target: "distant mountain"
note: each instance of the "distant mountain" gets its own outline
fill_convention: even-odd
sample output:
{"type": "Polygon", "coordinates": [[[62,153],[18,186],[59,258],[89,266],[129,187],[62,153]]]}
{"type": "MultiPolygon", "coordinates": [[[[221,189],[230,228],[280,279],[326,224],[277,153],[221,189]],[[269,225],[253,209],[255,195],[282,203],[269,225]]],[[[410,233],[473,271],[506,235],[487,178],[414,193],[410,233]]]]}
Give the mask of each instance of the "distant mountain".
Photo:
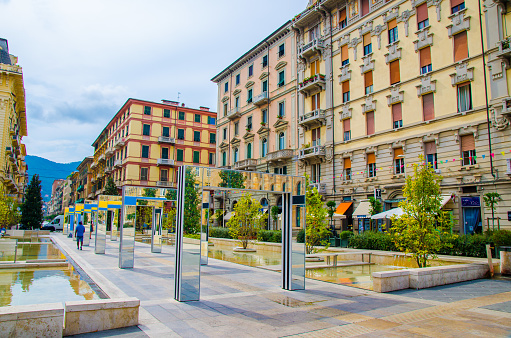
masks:
{"type": "Polygon", "coordinates": [[[30,155],[25,156],[25,161],[28,166],[29,181],[34,174],[38,174],[42,183],[42,191],[41,193],[44,201],[50,201],[52,185],[54,180],[59,179],[63,179],[73,172],[81,162],[63,163],[57,163],[41,157],[30,155]]]}

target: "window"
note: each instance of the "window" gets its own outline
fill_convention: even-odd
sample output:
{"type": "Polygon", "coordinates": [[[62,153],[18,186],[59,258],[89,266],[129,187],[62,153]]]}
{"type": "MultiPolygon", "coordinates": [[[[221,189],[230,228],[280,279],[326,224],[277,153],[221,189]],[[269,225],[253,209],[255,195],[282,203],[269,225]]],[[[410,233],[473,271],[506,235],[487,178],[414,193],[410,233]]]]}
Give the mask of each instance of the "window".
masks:
{"type": "Polygon", "coordinates": [[[344,165],[343,176],[345,181],[347,181],[351,180],[351,159],[349,158],[344,158],[344,165]]]}
{"type": "Polygon", "coordinates": [[[278,116],[282,116],[281,117],[285,116],[285,102],[279,102],[278,107],[278,116]]]}
{"type": "Polygon", "coordinates": [[[465,8],[465,4],[464,0],[451,0],[451,14],[457,13],[457,12],[462,10],[465,8]]]}
{"type": "Polygon", "coordinates": [[[200,142],[201,140],[201,132],[199,131],[194,131],[194,142],[200,142]]]}
{"type": "Polygon", "coordinates": [[[361,7],[362,11],[361,12],[362,16],[364,16],[368,14],[369,12],[369,0],[361,0],[361,7]]]}
{"type": "Polygon", "coordinates": [[[200,163],[200,152],[198,151],[193,151],[193,163],[200,163]]]}
{"type": "Polygon", "coordinates": [[[397,103],[397,104],[392,105],[392,113],[393,125],[393,129],[397,129],[402,127],[403,126],[402,117],[402,107],[401,103],[397,103]]]}
{"type": "Polygon", "coordinates": [[[365,94],[367,95],[373,92],[373,71],[369,71],[364,74],[365,90],[365,94]]]}
{"type": "Polygon", "coordinates": [[[248,143],[247,146],[247,150],[246,157],[247,159],[251,159],[252,157],[252,143],[248,143]]]}
{"type": "MultiPolygon", "coordinates": [[[[227,116],[228,108],[228,107],[227,103],[224,103],[223,110],[223,115],[226,116],[227,116]]],[[[181,116],[179,116],[179,119],[181,119],[181,116]]],[[[183,115],[183,119],[184,121],[184,117],[183,115]]]]}
{"type": "Polygon", "coordinates": [[[252,130],[252,116],[248,116],[250,117],[247,117],[247,123],[246,127],[248,130],[252,130]]]}
{"type": "Polygon", "coordinates": [[[399,60],[395,60],[395,61],[390,62],[389,66],[390,70],[390,84],[392,85],[400,82],[400,75],[399,60]]]}
{"type": "Polygon", "coordinates": [[[364,56],[369,54],[372,53],[371,33],[366,33],[368,34],[363,35],[363,48],[364,56]]]}
{"type": "Polygon", "coordinates": [[[168,170],[166,169],[161,169],[160,172],[160,181],[164,182],[168,181],[168,170]]]}
{"type": "Polygon", "coordinates": [[[263,68],[267,67],[268,63],[268,56],[266,55],[264,55],[262,59],[262,66],[263,68]]]}
{"type": "Polygon", "coordinates": [[[349,118],[344,120],[343,121],[343,133],[344,131],[343,140],[345,141],[349,141],[351,138],[351,129],[350,125],[351,120],[349,118]]]}
{"type": "Polygon", "coordinates": [[[396,175],[400,174],[404,174],[404,167],[405,169],[404,162],[404,158],[403,149],[401,148],[397,148],[395,149],[394,150],[394,161],[395,173],[396,175]]]}
{"type": "Polygon", "coordinates": [[[162,136],[167,137],[171,136],[170,135],[170,128],[168,127],[163,127],[162,130],[162,136]]]}
{"type": "Polygon", "coordinates": [[[279,76],[278,87],[280,87],[284,86],[285,82],[285,72],[284,70],[280,72],[279,71],[279,76]]]}
{"type": "Polygon", "coordinates": [[[235,99],[235,108],[238,108],[239,106],[239,96],[236,96],[235,99]]]}
{"type": "Polygon", "coordinates": [[[169,148],[165,148],[167,147],[161,149],[161,158],[164,159],[168,159],[169,157],[169,148]]]}
{"type": "Polygon", "coordinates": [[[142,158],[149,158],[149,146],[147,145],[142,145],[142,158]]]}
{"type": "Polygon", "coordinates": [[[148,168],[141,168],[140,171],[140,180],[143,181],[147,181],[148,179],[148,168]]]}
{"type": "Polygon", "coordinates": [[[387,23],[388,27],[388,39],[390,45],[398,40],[398,36],[397,21],[395,18],[387,23]]]}
{"type": "Polygon", "coordinates": [[[419,30],[429,26],[427,3],[424,3],[417,7],[416,6],[416,11],[417,25],[419,30]]]}
{"type": "Polygon", "coordinates": [[[313,41],[318,38],[319,38],[319,25],[314,27],[310,29],[309,30],[309,42],[313,41]]]}
{"type": "Polygon", "coordinates": [[[342,29],[346,27],[347,25],[346,8],[343,8],[339,13],[339,27],[342,29]]]}
{"type": "Polygon", "coordinates": [[[427,94],[422,96],[423,113],[423,117],[424,121],[428,121],[434,119],[434,97],[432,93],[427,94]]]}
{"type": "Polygon", "coordinates": [[[420,65],[420,75],[425,74],[432,71],[431,56],[431,50],[429,46],[420,50],[419,49],[420,65]]]}
{"type": "Polygon", "coordinates": [[[342,82],[342,87],[343,103],[345,103],[349,101],[350,99],[350,90],[349,81],[344,81],[346,82],[342,82]]]}
{"type": "Polygon", "coordinates": [[[201,115],[199,114],[194,114],[194,122],[199,123],[201,122],[201,115]]]}
{"type": "Polygon", "coordinates": [[[211,125],[215,125],[216,123],[216,118],[209,116],[208,117],[208,124],[211,125]]]}
{"type": "Polygon", "coordinates": [[[321,144],[321,137],[320,128],[316,128],[311,130],[312,142],[312,146],[320,146],[321,144]]]}
{"type": "Polygon", "coordinates": [[[468,32],[464,31],[455,35],[454,36],[454,62],[458,62],[469,57],[467,42],[467,33],[468,32]]]}
{"type": "Polygon", "coordinates": [[[215,154],[213,153],[209,153],[209,165],[214,165],[215,163],[215,154]]]}
{"type": "Polygon", "coordinates": [[[310,75],[313,76],[319,73],[320,71],[320,65],[319,60],[317,60],[310,63],[310,75]]]}
{"type": "Polygon", "coordinates": [[[227,138],[227,128],[224,128],[223,131],[223,140],[226,140],[227,138]]]}
{"type": "Polygon", "coordinates": [[[228,90],[228,83],[227,81],[224,85],[224,92],[227,92],[228,90]]]}
{"type": "Polygon", "coordinates": [[[239,135],[239,122],[235,122],[234,125],[234,134],[235,136],[239,135]]]}
{"type": "Polygon", "coordinates": [[[184,140],[185,138],[185,130],[183,129],[178,129],[178,139],[180,140],[184,140]]]}
{"type": "Polygon", "coordinates": [[[224,152],[222,152],[222,166],[226,166],[227,164],[227,154],[224,150],[224,152]]]}
{"type": "Polygon", "coordinates": [[[253,65],[250,65],[248,69],[248,77],[254,76],[253,75],[253,65]]]}
{"type": "Polygon", "coordinates": [[[279,51],[278,54],[279,58],[285,55],[285,44],[281,44],[279,47],[279,51]]]}
{"type": "Polygon", "coordinates": [[[151,107],[149,106],[144,106],[144,114],[147,115],[151,115],[151,107]]]}
{"type": "Polygon", "coordinates": [[[285,149],[285,136],[284,132],[280,132],[282,133],[279,133],[279,150],[281,150],[285,149]]]}
{"type": "Polygon", "coordinates": [[[476,164],[476,160],[475,158],[476,154],[475,147],[475,143],[473,134],[469,134],[471,135],[465,135],[461,137],[461,149],[462,153],[463,163],[464,166],[468,165],[472,165],[476,164]]]}
{"type": "Polygon", "coordinates": [[[267,109],[263,109],[261,112],[261,119],[262,123],[267,124],[268,122],[268,113],[267,109]]]}
{"type": "Polygon", "coordinates": [[[236,85],[239,85],[240,81],[240,74],[237,74],[235,78],[235,81],[236,85]]]}
{"type": "Polygon", "coordinates": [[[464,112],[472,109],[471,88],[471,86],[469,82],[468,84],[458,85],[457,90],[457,98],[458,112],[464,112]]]}
{"type": "Polygon", "coordinates": [[[321,179],[321,165],[319,164],[312,164],[311,167],[311,181],[314,183],[320,183],[321,179]]]}
{"type": "MultiPolygon", "coordinates": [[[[181,120],[185,120],[185,112],[181,111],[179,111],[178,115],[178,119],[181,120]]],[[[226,111],[227,105],[226,103],[224,106],[226,111]]]]}
{"type": "Polygon", "coordinates": [[[252,101],[252,97],[253,91],[254,90],[250,89],[249,88],[248,93],[247,103],[251,103],[252,101]]]}
{"type": "Polygon", "coordinates": [[[267,155],[268,151],[268,143],[266,138],[263,138],[261,145],[261,157],[265,157],[267,155]]]}
{"type": "Polygon", "coordinates": [[[266,80],[262,82],[262,93],[264,93],[268,91],[268,81],[266,80]]]}
{"type": "Polygon", "coordinates": [[[235,163],[239,161],[239,150],[238,148],[234,148],[233,153],[233,162],[235,163]]]}
{"type": "Polygon", "coordinates": [[[374,112],[375,111],[370,111],[372,112],[368,112],[364,115],[366,115],[366,131],[367,135],[371,135],[375,133],[374,113],[374,112]]]}
{"type": "Polygon", "coordinates": [[[375,153],[370,153],[368,154],[367,155],[367,177],[375,177],[376,175],[375,155],[375,153]]]}
{"type": "Polygon", "coordinates": [[[182,149],[177,149],[176,159],[177,161],[181,161],[182,163],[184,156],[184,150],[182,149]]]}
{"type": "Polygon", "coordinates": [[[143,127],[143,135],[145,136],[149,136],[150,134],[150,125],[148,124],[144,124],[143,127]]]}
{"type": "Polygon", "coordinates": [[[438,169],[437,162],[437,156],[436,143],[434,142],[428,142],[424,143],[426,161],[430,164],[433,169],[438,169]]]}
{"type": "Polygon", "coordinates": [[[344,66],[348,64],[349,64],[349,58],[348,45],[346,44],[341,47],[341,65],[344,66]]]}
{"type": "Polygon", "coordinates": [[[210,133],[210,141],[209,139],[210,144],[216,144],[216,133],[210,133]]]}
{"type": "Polygon", "coordinates": [[[313,111],[319,109],[320,109],[320,93],[318,93],[316,94],[311,96],[311,110],[313,111]]]}
{"type": "Polygon", "coordinates": [[[166,118],[170,118],[170,110],[168,109],[164,109],[163,112],[163,117],[166,118]]]}

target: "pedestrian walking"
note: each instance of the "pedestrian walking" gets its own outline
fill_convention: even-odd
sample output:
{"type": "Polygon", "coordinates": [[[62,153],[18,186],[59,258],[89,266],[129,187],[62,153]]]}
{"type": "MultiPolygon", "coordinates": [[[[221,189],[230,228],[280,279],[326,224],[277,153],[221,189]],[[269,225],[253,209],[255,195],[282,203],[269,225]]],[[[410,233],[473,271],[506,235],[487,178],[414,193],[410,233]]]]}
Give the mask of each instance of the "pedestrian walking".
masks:
{"type": "Polygon", "coordinates": [[[85,229],[85,228],[80,220],[78,227],[76,227],[75,231],[75,235],[77,242],[77,249],[78,249],[82,250],[83,244],[83,240],[85,229]]]}

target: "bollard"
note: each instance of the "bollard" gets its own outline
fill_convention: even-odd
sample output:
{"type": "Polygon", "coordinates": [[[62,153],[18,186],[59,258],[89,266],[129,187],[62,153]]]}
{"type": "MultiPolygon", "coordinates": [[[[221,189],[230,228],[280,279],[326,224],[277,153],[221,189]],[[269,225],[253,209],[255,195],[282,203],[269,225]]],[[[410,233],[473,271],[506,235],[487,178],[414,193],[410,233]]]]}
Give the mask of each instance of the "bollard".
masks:
{"type": "Polygon", "coordinates": [[[502,246],[504,247],[500,247],[500,266],[501,274],[506,275],[511,275],[511,246],[502,246]]]}

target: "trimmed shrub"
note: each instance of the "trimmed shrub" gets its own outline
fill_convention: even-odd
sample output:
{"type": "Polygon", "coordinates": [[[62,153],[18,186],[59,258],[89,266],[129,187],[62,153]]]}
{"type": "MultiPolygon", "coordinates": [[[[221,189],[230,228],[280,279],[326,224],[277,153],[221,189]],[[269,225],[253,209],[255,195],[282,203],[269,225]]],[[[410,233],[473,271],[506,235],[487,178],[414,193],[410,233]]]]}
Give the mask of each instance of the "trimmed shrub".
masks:
{"type": "Polygon", "coordinates": [[[305,241],[305,231],[306,230],[302,229],[298,231],[297,236],[297,242],[300,243],[304,243],[305,241]]]}
{"type": "Polygon", "coordinates": [[[209,227],[209,237],[216,238],[223,238],[232,239],[232,238],[229,233],[229,229],[228,228],[214,227],[209,227]]]}
{"type": "Polygon", "coordinates": [[[349,247],[359,249],[367,249],[389,251],[395,251],[397,250],[392,240],[390,235],[387,233],[367,231],[360,234],[354,234],[349,240],[349,247]]]}
{"type": "Polygon", "coordinates": [[[349,239],[356,234],[353,233],[353,231],[343,231],[339,234],[339,238],[343,240],[348,239],[349,239]]]}
{"type": "Polygon", "coordinates": [[[257,240],[263,242],[268,242],[281,243],[282,238],[281,231],[279,230],[260,230],[257,236],[257,240]]]}

